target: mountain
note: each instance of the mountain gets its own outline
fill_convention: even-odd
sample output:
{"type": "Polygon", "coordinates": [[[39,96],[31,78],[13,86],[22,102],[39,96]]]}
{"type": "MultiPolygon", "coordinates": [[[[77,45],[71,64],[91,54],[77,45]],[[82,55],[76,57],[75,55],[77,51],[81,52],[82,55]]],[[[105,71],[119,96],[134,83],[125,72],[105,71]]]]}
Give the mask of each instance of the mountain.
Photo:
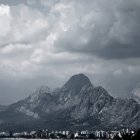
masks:
{"type": "Polygon", "coordinates": [[[93,86],[88,77],[83,74],[79,74],[72,76],[62,87],[53,90],[46,86],[43,86],[37,89],[28,97],[18,102],[8,106],[4,110],[0,111],[0,130],[14,130],[19,131],[35,129],[41,129],[45,128],[53,130],[85,130],[90,129],[88,130],[101,129],[118,129],[127,127],[132,128],[138,128],[140,124],[140,106],[135,100],[131,99],[123,99],[115,98],[108,94],[108,93],[104,88],[100,86],[96,87],[93,86]]]}
{"type": "Polygon", "coordinates": [[[1,105],[0,106],[0,112],[5,110],[7,106],[1,105]]]}
{"type": "Polygon", "coordinates": [[[132,91],[132,98],[138,102],[140,105],[140,83],[138,83],[134,89],[132,91]]]}

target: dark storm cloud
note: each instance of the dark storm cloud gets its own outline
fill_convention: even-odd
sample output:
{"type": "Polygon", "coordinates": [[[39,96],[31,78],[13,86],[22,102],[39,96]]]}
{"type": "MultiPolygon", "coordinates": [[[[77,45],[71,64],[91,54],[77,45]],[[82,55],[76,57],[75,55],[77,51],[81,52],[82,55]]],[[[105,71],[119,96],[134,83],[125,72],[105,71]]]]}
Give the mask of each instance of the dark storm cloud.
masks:
{"type": "MultiPolygon", "coordinates": [[[[56,49],[67,50],[73,52],[77,51],[92,54],[97,56],[97,57],[109,59],[119,59],[135,57],[140,57],[140,30],[139,26],[140,20],[139,16],[140,14],[140,3],[137,1],[124,1],[112,2],[108,8],[107,10],[105,4],[104,8],[101,4],[102,4],[101,1],[97,2],[97,1],[92,3],[93,5],[96,3],[97,8],[98,9],[93,12],[87,10],[87,16],[86,14],[80,17],[79,24],[75,27],[62,36],[60,38],[56,43],[56,46],[60,46],[56,49]],[[80,25],[82,21],[85,26],[80,25]],[[85,18],[87,21],[84,21],[84,17],[85,15],[85,18]],[[89,17],[86,19],[86,16],[89,17]],[[85,43],[84,41],[85,38],[85,43]]],[[[106,1],[106,3],[110,3],[110,1],[106,1]]],[[[85,7],[82,8],[85,10],[85,7]]]]}
{"type": "Polygon", "coordinates": [[[140,42],[136,42],[133,44],[120,44],[119,42],[115,42],[115,41],[111,43],[110,43],[108,47],[106,47],[103,49],[96,52],[99,56],[100,57],[102,57],[108,59],[119,59],[132,58],[136,58],[138,57],[139,59],[140,55],[140,45],[139,47],[140,42]]]}

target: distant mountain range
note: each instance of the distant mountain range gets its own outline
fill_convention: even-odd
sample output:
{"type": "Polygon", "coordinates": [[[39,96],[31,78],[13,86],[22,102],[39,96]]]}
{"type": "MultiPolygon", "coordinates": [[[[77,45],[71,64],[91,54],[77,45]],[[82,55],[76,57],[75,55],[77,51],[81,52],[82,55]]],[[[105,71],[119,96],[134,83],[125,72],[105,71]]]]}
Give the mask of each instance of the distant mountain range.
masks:
{"type": "Polygon", "coordinates": [[[71,77],[68,81],[63,87],[52,90],[48,87],[41,87],[36,90],[28,97],[16,103],[10,105],[6,107],[0,107],[0,131],[9,130],[23,131],[24,130],[39,129],[62,130],[91,130],[100,129],[105,130],[125,128],[136,128],[140,127],[140,104],[133,99],[125,99],[115,98],[108,94],[108,93],[102,86],[94,87],[88,78],[83,74],[79,74],[71,77]]]}

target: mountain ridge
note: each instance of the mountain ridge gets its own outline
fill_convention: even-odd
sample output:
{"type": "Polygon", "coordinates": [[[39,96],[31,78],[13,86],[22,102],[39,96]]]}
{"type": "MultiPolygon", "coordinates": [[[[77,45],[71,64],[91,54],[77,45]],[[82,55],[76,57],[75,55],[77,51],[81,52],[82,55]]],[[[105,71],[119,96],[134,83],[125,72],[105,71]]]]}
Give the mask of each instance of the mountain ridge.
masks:
{"type": "Polygon", "coordinates": [[[140,105],[140,83],[138,83],[134,89],[133,89],[131,94],[132,98],[138,102],[140,105]]]}
{"type": "Polygon", "coordinates": [[[140,105],[134,100],[130,99],[123,100],[125,99],[117,99],[108,94],[108,93],[102,86],[95,87],[92,85],[88,77],[83,74],[78,74],[73,76],[60,88],[56,90],[52,90],[48,87],[41,87],[34,91],[33,94],[22,100],[9,106],[4,110],[0,112],[0,130],[8,130],[12,129],[17,130],[36,129],[40,129],[44,128],[57,130],[69,130],[67,129],[73,130],[96,129],[101,129],[99,128],[108,129],[118,129],[123,127],[138,128],[140,121],[140,105]]]}

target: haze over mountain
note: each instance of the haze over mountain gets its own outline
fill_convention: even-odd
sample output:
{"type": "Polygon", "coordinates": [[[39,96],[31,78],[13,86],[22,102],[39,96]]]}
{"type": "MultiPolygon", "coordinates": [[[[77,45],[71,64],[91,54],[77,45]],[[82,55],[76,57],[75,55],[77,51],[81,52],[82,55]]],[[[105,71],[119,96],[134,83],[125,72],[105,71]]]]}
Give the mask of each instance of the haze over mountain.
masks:
{"type": "Polygon", "coordinates": [[[20,131],[24,130],[41,129],[46,128],[44,129],[63,130],[82,130],[89,129],[87,130],[101,129],[105,129],[109,130],[109,129],[132,128],[138,128],[140,124],[140,105],[133,99],[125,99],[115,98],[108,94],[108,93],[104,88],[100,86],[94,87],[88,78],[88,77],[83,74],[79,74],[71,77],[61,88],[57,88],[52,90],[48,87],[41,87],[35,90],[31,95],[24,99],[16,103],[12,104],[8,106],[2,110],[0,110],[0,130],[13,130],[20,131]]]}

